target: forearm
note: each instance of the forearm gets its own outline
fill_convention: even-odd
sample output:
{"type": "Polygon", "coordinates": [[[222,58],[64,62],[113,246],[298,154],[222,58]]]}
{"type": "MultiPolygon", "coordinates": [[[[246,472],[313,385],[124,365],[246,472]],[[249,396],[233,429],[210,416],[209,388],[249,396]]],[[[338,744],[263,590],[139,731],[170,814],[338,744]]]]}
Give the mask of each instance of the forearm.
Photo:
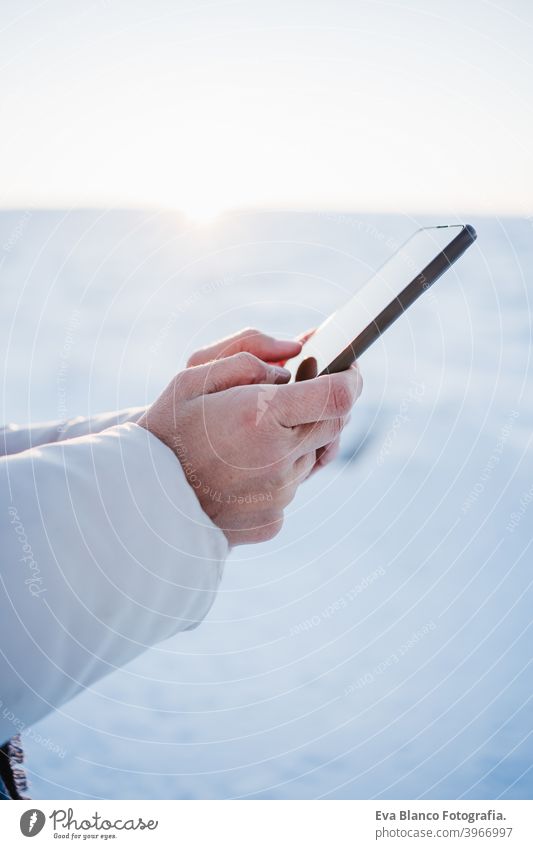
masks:
{"type": "Polygon", "coordinates": [[[0,428],[0,455],[9,455],[21,452],[30,448],[100,432],[110,427],[128,422],[136,422],[145,411],[146,407],[132,407],[116,411],[99,414],[89,417],[78,417],[65,421],[51,421],[25,425],[8,424],[0,428]]]}
{"type": "MultiPolygon", "coordinates": [[[[123,424],[94,435],[42,447],[0,460],[1,492],[0,521],[3,555],[0,577],[0,677],[3,708],[28,725],[115,668],[128,662],[150,645],[196,625],[207,614],[216,594],[227,549],[226,539],[203,512],[174,455],[158,440],[136,424],[123,424]]],[[[7,739],[15,729],[0,713],[0,738],[7,739]]]]}

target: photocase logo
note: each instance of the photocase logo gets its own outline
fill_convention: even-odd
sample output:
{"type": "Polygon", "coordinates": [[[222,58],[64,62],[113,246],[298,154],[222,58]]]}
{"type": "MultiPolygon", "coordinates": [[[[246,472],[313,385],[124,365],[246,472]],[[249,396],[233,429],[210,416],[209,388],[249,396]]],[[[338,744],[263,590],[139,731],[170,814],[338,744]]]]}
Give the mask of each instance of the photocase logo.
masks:
{"type": "Polygon", "coordinates": [[[45,815],[40,809],[30,809],[23,813],[20,819],[20,828],[23,835],[27,837],[32,837],[38,834],[44,827],[46,819],[45,815]]]}
{"type": "Polygon", "coordinates": [[[275,395],[278,389],[278,385],[265,385],[259,392],[257,398],[257,402],[256,425],[258,425],[267,410],[275,395]]]}

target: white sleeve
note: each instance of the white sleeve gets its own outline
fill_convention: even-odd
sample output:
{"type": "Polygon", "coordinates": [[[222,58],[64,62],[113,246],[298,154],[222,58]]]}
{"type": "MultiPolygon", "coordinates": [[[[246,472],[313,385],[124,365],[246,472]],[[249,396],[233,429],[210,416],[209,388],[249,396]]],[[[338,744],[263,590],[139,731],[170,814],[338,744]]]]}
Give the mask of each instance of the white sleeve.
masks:
{"type": "Polygon", "coordinates": [[[136,422],[145,411],[147,407],[133,407],[114,412],[107,412],[89,417],[79,417],[64,421],[50,421],[28,425],[8,424],[0,428],[0,455],[5,455],[18,453],[33,447],[99,432],[109,427],[128,422],[136,422]]]}
{"type": "Polygon", "coordinates": [[[29,450],[0,459],[0,533],[3,547],[0,571],[0,743],[12,736],[21,726],[31,724],[98,679],[140,654],[145,648],[201,622],[214,601],[228,547],[225,536],[205,515],[174,454],[152,434],[134,423],[113,426],[103,432],[29,450]]]}

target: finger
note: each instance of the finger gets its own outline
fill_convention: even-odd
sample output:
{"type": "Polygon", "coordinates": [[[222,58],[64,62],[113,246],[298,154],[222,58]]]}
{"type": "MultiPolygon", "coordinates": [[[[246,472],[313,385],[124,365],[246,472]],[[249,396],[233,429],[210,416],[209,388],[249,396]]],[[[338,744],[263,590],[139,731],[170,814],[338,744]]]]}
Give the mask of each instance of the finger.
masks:
{"type": "Polygon", "coordinates": [[[310,356],[303,360],[298,367],[295,377],[295,381],[298,382],[312,379],[318,376],[318,365],[315,357],[310,356]]]}
{"type": "Polygon", "coordinates": [[[362,389],[362,378],[357,366],[353,365],[345,371],[330,375],[325,375],[309,380],[280,387],[272,403],[272,409],[281,424],[288,427],[325,420],[345,417],[361,393],[362,389]]]}
{"type": "MultiPolygon", "coordinates": [[[[317,328],[312,328],[300,334],[296,337],[296,341],[302,346],[308,341],[315,332],[317,328]]],[[[277,364],[284,366],[286,364],[288,357],[285,358],[278,361],[277,360],[277,364]]],[[[309,376],[316,376],[316,371],[315,374],[309,376]]],[[[290,357],[295,356],[294,354],[290,357]]]]}
{"type": "Polygon", "coordinates": [[[294,465],[294,476],[296,481],[300,483],[307,479],[312,472],[316,464],[317,452],[313,451],[304,455],[297,460],[294,465]]]}
{"type": "Polygon", "coordinates": [[[340,435],[332,443],[317,450],[316,455],[316,462],[313,471],[313,473],[333,462],[339,453],[340,445],[340,435]]]}
{"type": "Polygon", "coordinates": [[[242,352],[223,359],[186,369],[178,374],[176,378],[176,390],[183,397],[190,399],[201,395],[219,392],[238,386],[257,384],[277,384],[286,383],[290,378],[290,372],[282,367],[266,363],[249,353],[242,352]]]}
{"type": "MultiPolygon", "coordinates": [[[[340,434],[328,444],[318,448],[316,451],[316,461],[314,471],[331,463],[338,455],[340,447],[341,434],[340,434]]],[[[348,425],[351,419],[351,413],[344,420],[343,429],[348,425]]]]}
{"type": "Polygon", "coordinates": [[[293,428],[292,432],[296,446],[295,451],[301,454],[321,449],[330,444],[337,439],[344,427],[345,423],[345,419],[337,418],[310,424],[301,425],[293,428]]]}
{"type": "Polygon", "coordinates": [[[296,338],[302,345],[306,343],[314,334],[316,332],[316,328],[311,328],[298,335],[296,338]]]}
{"type": "Polygon", "coordinates": [[[274,362],[283,361],[293,357],[300,353],[302,345],[299,341],[277,339],[254,329],[248,328],[236,334],[221,340],[208,347],[204,348],[192,355],[188,362],[188,366],[200,365],[214,360],[228,357],[241,352],[248,352],[267,362],[274,362]]]}

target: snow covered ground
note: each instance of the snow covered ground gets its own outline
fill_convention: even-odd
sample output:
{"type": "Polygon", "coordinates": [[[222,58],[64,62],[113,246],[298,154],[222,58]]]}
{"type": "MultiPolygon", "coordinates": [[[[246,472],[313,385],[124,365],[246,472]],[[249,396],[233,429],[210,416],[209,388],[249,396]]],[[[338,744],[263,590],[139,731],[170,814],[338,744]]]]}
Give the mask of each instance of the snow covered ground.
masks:
{"type": "MultiPolygon", "coordinates": [[[[531,345],[533,223],[526,220],[474,219],[479,241],[452,270],[360,360],[366,386],[344,439],[341,459],[302,488],[279,537],[266,545],[237,549],[228,563],[220,595],[207,621],[199,629],[158,646],[36,726],[25,738],[34,798],[310,798],[530,798],[533,791],[532,546],[533,503],[531,345]]],[[[431,219],[325,213],[236,213],[200,228],[171,213],[98,211],[52,212],[0,212],[1,360],[5,365],[2,418],[17,421],[59,417],[149,402],[197,346],[248,324],[289,336],[315,324],[346,298],[391,251],[391,245],[431,219]]]]}

